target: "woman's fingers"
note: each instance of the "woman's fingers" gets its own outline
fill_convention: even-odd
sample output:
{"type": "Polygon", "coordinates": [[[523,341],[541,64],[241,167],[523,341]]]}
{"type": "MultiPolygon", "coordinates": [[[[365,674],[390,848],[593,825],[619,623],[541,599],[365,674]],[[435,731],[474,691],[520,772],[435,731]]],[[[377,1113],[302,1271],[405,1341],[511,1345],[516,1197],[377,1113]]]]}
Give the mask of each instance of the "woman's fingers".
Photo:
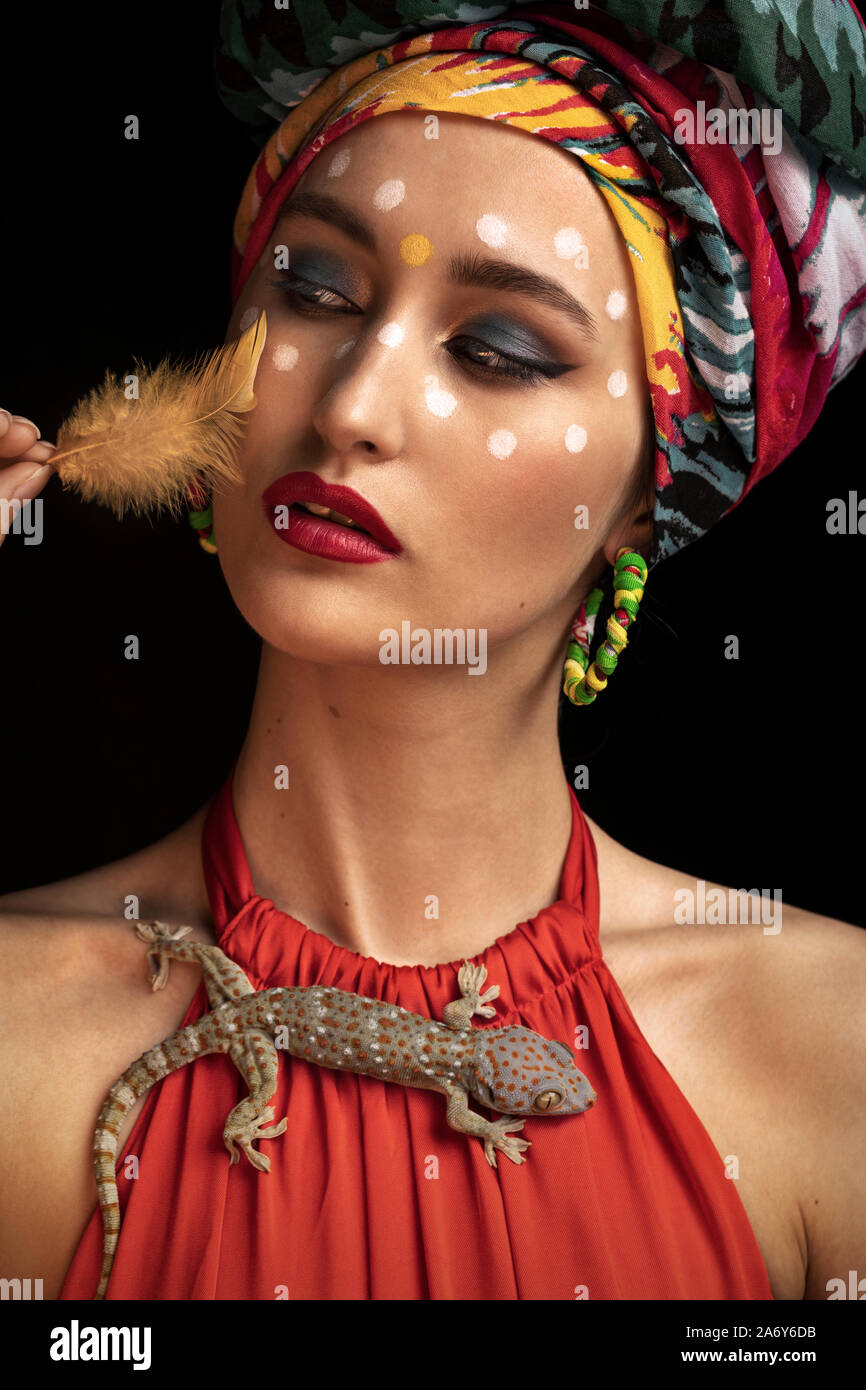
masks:
{"type": "Polygon", "coordinates": [[[40,439],[40,432],[35,424],[25,417],[13,415],[8,411],[0,409],[0,460],[13,458],[25,452],[29,447],[40,439]]]}
{"type": "Polygon", "coordinates": [[[0,495],[10,499],[17,497],[33,499],[42,488],[51,476],[53,470],[50,461],[57,447],[45,441],[37,441],[22,455],[0,467],[0,495]]]}
{"type": "Polygon", "coordinates": [[[52,475],[51,458],[57,447],[39,438],[40,433],[36,425],[25,417],[16,416],[0,408],[0,499],[8,505],[0,510],[0,545],[5,538],[23,504],[36,498],[52,475]]]}
{"type": "Polygon", "coordinates": [[[30,446],[22,456],[22,459],[32,460],[39,463],[44,463],[50,461],[58,446],[48,441],[39,440],[30,446]]]}
{"type": "Polygon", "coordinates": [[[0,474],[0,494],[10,499],[17,497],[31,499],[35,498],[45,485],[52,475],[52,467],[47,458],[26,458],[4,468],[0,474]]]}

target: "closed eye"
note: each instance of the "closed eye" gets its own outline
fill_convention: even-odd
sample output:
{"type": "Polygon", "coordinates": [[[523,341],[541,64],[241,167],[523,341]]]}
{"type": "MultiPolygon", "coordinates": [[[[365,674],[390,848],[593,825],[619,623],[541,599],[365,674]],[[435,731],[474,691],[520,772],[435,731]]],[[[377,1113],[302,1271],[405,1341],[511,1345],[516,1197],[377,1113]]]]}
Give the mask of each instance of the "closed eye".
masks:
{"type": "MultiPolygon", "coordinates": [[[[504,354],[472,335],[458,334],[445,345],[446,350],[472,375],[499,379],[499,385],[508,379],[513,382],[547,384],[570,369],[568,364],[548,362],[529,363],[504,354]],[[462,346],[463,352],[453,350],[456,346],[462,346]]],[[[338,292],[304,279],[288,269],[282,273],[282,278],[267,282],[286,296],[291,310],[305,316],[320,316],[330,313],[344,314],[364,312],[338,292]],[[335,300],[351,307],[341,309],[335,300]],[[330,297],[327,303],[324,296],[330,297]]]]}
{"type": "MultiPolygon", "coordinates": [[[[338,300],[351,304],[345,297],[337,292],[297,276],[294,272],[286,271],[282,279],[269,281],[270,285],[281,290],[293,305],[303,305],[308,308],[337,308],[332,304],[325,304],[323,300],[316,296],[329,295],[338,300]]],[[[353,305],[354,310],[358,307],[353,305]]]]}

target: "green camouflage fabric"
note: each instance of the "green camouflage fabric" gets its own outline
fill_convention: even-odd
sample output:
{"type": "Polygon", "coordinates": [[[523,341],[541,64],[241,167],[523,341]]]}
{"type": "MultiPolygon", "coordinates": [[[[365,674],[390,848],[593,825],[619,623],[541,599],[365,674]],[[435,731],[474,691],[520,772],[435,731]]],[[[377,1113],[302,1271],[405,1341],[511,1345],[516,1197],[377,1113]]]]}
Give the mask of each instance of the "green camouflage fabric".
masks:
{"type": "MultiPolygon", "coordinates": [[[[595,5],[573,6],[574,22],[579,26],[588,9],[598,11],[709,66],[732,74],[783,110],[800,132],[862,181],[866,182],[866,38],[863,21],[849,0],[655,0],[599,0],[595,5]]],[[[287,8],[277,8],[273,0],[223,0],[215,68],[219,94],[227,107],[263,145],[275,124],[329,73],[359,55],[432,29],[508,16],[531,15],[536,28],[548,7],[562,13],[562,5],[475,5],[456,0],[365,0],[359,5],[347,0],[286,0],[287,8]]]]}

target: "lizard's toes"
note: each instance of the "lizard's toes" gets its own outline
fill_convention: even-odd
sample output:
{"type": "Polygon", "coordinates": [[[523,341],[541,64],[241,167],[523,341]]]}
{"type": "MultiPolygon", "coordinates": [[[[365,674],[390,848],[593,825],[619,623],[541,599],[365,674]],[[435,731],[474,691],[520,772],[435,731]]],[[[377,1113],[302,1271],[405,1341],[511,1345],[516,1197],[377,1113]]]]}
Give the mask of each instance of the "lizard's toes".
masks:
{"type": "Polygon", "coordinates": [[[523,1155],[522,1150],[526,1149],[529,1145],[529,1141],[507,1138],[502,1145],[502,1150],[511,1161],[519,1164],[526,1161],[523,1155]]]}
{"type": "Polygon", "coordinates": [[[506,1135],[511,1131],[520,1131],[525,1125],[525,1119],[506,1118],[496,1121],[495,1123],[500,1136],[506,1135]]]}
{"type": "Polygon", "coordinates": [[[483,980],[486,975],[486,969],[482,964],[475,965],[465,960],[460,969],[458,977],[464,979],[471,984],[476,983],[479,979],[483,980]]]}
{"type": "Polygon", "coordinates": [[[256,1136],[260,1139],[269,1139],[278,1137],[285,1132],[287,1125],[287,1120],[284,1119],[280,1124],[266,1129],[259,1129],[256,1136]]]}
{"type": "MultiPolygon", "coordinates": [[[[235,1136],[237,1145],[250,1164],[259,1171],[267,1172],[270,1168],[270,1159],[253,1148],[253,1138],[259,1138],[258,1133],[251,1138],[244,1135],[235,1136]]],[[[233,1156],[231,1162],[232,1166],[238,1159],[237,1150],[232,1142],[233,1156]]],[[[227,1140],[227,1148],[230,1145],[227,1140]]]]}
{"type": "Polygon", "coordinates": [[[484,1146],[485,1155],[489,1164],[494,1168],[498,1168],[495,1149],[492,1141],[489,1139],[485,1141],[484,1146]]]}

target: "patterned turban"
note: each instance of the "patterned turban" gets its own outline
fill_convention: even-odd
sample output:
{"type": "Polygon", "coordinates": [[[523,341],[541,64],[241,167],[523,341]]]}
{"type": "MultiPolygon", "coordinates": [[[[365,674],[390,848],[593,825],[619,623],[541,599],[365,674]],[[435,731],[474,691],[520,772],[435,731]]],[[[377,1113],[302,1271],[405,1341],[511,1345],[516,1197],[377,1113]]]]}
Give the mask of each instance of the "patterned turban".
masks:
{"type": "Polygon", "coordinates": [[[609,206],[630,253],[655,427],[655,506],[651,566],[704,534],[797,447],[812,428],[830,389],[848,373],[866,346],[866,26],[849,0],[652,0],[480,6],[444,0],[293,0],[286,10],[267,0],[224,0],[216,68],[221,99],[265,142],[246,183],[234,226],[233,292],[236,299],[266,246],[283,201],[314,157],[359,122],[400,108],[462,113],[514,124],[572,152],[609,206]]]}

